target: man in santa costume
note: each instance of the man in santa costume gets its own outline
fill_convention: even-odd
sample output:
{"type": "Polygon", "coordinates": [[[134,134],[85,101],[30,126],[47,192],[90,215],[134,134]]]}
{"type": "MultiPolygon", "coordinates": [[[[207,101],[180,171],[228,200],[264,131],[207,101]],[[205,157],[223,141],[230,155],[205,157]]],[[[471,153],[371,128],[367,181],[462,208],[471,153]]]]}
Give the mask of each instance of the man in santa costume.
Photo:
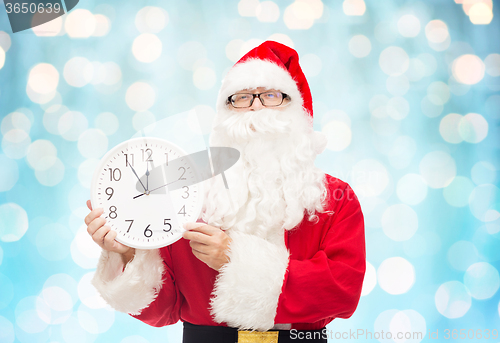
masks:
{"type": "Polygon", "coordinates": [[[180,320],[184,323],[184,342],[326,342],[326,325],[336,318],[349,318],[355,310],[360,297],[366,264],[364,220],[358,199],[347,183],[325,173],[314,166],[315,157],[325,149],[326,138],[312,129],[313,109],[309,86],[299,64],[296,51],[279,43],[267,41],[249,52],[236,63],[224,79],[217,101],[217,112],[209,145],[237,148],[241,153],[239,161],[226,172],[228,190],[221,176],[212,178],[202,214],[203,222],[188,223],[182,239],[162,249],[144,250],[129,248],[115,241],[116,233],[109,228],[101,217],[102,209],[95,209],[85,218],[89,234],[103,249],[93,282],[102,297],[116,310],[127,313],[152,326],[172,325],[180,320]]]}

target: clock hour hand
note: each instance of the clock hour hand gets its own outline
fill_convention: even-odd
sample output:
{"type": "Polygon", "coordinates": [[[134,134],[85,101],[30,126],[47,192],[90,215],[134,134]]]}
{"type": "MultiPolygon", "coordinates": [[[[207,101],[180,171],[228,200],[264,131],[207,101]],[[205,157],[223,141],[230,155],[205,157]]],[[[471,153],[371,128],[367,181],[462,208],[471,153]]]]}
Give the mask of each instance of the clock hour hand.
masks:
{"type": "Polygon", "coordinates": [[[144,186],[142,182],[138,176],[136,172],[130,163],[127,165],[129,165],[137,179],[138,179],[145,191],[145,192],[149,192],[148,191],[144,186]]]}

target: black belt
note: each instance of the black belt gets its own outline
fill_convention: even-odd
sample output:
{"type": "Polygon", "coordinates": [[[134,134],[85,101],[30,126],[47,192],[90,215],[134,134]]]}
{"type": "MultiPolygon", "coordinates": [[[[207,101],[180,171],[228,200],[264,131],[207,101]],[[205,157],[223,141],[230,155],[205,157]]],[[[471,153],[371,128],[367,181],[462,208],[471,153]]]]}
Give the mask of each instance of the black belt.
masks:
{"type": "MultiPolygon", "coordinates": [[[[209,326],[195,325],[188,322],[183,322],[183,343],[238,343],[238,329],[229,327],[219,326],[209,326]]],[[[277,330],[278,339],[278,343],[297,343],[301,342],[308,343],[327,343],[326,332],[326,328],[315,330],[277,330]]]]}

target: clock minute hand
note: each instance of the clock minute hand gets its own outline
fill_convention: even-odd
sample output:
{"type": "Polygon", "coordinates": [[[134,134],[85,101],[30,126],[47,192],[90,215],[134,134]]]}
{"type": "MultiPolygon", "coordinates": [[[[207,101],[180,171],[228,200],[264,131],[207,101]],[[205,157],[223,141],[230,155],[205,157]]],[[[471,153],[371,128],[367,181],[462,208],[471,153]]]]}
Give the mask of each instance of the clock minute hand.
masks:
{"type": "Polygon", "coordinates": [[[147,191],[146,186],[145,188],[142,182],[138,176],[136,172],[130,163],[127,165],[129,165],[137,179],[138,179],[145,191],[146,193],[147,191]]]}

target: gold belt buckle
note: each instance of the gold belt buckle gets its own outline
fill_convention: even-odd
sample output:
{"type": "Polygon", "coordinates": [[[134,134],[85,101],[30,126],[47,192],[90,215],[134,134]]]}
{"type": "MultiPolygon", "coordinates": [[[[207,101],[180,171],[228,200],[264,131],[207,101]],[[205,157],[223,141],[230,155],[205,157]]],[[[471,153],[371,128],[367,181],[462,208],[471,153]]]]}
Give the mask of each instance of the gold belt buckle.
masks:
{"type": "Polygon", "coordinates": [[[264,332],[252,331],[238,331],[238,343],[278,343],[278,339],[279,331],[268,331],[264,332]]]}

